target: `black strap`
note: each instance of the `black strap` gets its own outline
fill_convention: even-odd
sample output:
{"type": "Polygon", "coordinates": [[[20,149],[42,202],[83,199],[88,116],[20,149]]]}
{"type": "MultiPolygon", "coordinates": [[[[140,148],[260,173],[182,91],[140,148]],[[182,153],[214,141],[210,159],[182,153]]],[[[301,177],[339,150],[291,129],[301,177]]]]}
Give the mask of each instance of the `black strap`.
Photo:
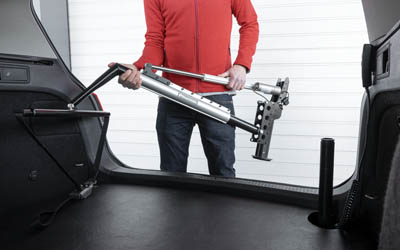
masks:
{"type": "Polygon", "coordinates": [[[106,136],[108,128],[109,122],[109,116],[105,116],[104,119],[102,129],[102,131],[98,145],[98,147],[94,164],[94,168],[96,169],[96,172],[93,178],[93,181],[96,181],[99,173],[100,171],[100,163],[106,140],[106,136]]]}
{"type": "Polygon", "coordinates": [[[57,214],[68,202],[73,200],[74,199],[73,196],[69,196],[69,197],[60,203],[54,210],[44,211],[39,214],[36,218],[35,217],[32,223],[31,222],[31,227],[33,227],[39,229],[43,229],[47,227],[53,223],[57,214]]]}
{"type": "MultiPolygon", "coordinates": [[[[44,211],[39,214],[34,220],[30,226],[39,229],[43,229],[52,224],[55,218],[58,213],[69,201],[74,200],[82,200],[87,198],[92,192],[93,187],[97,184],[97,179],[100,169],[100,163],[106,139],[106,134],[108,129],[109,121],[109,115],[103,116],[104,120],[102,130],[94,163],[94,168],[97,170],[93,177],[85,183],[81,185],[74,179],[58,161],[51,153],[48,149],[37,137],[29,125],[24,118],[24,115],[21,113],[17,113],[16,116],[17,120],[24,126],[28,133],[31,137],[46,153],[54,162],[67,178],[73,183],[76,188],[73,192],[69,194],[68,198],[63,201],[53,210],[44,211]]],[[[99,113],[99,116],[103,115],[99,113]]]]}

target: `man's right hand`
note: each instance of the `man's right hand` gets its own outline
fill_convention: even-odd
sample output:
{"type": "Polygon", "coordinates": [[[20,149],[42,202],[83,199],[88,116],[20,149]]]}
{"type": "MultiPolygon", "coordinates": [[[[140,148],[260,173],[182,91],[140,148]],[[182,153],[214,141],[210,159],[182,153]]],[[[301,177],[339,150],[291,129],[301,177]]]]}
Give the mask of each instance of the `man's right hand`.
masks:
{"type": "MultiPolygon", "coordinates": [[[[124,73],[119,76],[119,78],[118,82],[124,87],[131,89],[139,89],[142,83],[141,74],[139,70],[134,65],[130,64],[120,64],[128,68],[128,70],[124,73]]],[[[108,63],[108,67],[112,67],[115,63],[116,62],[108,63]]]]}

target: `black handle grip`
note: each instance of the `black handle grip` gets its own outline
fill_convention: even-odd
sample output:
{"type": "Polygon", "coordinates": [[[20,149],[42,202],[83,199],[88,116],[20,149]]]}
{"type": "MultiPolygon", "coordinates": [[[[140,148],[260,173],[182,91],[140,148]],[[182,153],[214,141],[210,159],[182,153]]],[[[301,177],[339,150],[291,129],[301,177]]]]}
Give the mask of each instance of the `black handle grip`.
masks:
{"type": "Polygon", "coordinates": [[[71,101],[71,103],[75,106],[81,102],[81,101],[92,93],[96,90],[104,85],[111,80],[116,76],[122,74],[128,70],[128,66],[127,68],[126,66],[116,63],[106,71],[99,77],[89,86],[82,92],[71,101]]]}
{"type": "Polygon", "coordinates": [[[128,69],[129,68],[121,64],[117,63],[113,65],[110,69],[115,69],[117,71],[117,75],[119,75],[125,73],[128,69]]]}
{"type": "Polygon", "coordinates": [[[372,86],[372,72],[374,72],[375,68],[374,64],[375,60],[375,49],[373,45],[369,44],[364,44],[363,48],[362,59],[362,83],[364,88],[369,88],[367,87],[372,86]]]}

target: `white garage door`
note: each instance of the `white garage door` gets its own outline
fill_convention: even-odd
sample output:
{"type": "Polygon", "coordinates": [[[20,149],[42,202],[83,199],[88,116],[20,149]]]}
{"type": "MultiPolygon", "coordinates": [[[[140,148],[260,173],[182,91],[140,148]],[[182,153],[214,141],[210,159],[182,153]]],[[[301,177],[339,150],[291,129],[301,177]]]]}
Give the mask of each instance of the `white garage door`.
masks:
{"type": "MultiPolygon", "coordinates": [[[[250,134],[237,130],[236,168],[238,177],[311,186],[318,186],[319,144],[321,137],[332,137],[336,139],[335,184],[339,184],[352,174],[355,164],[358,135],[359,109],[362,95],[360,72],[361,47],[368,39],[360,0],[252,0],[259,17],[260,29],[260,39],[252,70],[247,80],[275,84],[277,77],[290,77],[290,105],[284,110],[282,118],[276,122],[270,152],[271,162],[262,162],[252,159],[256,144],[249,142],[250,134]]],[[[141,55],[144,41],[145,26],[142,0],[69,0],[72,66],[72,71],[84,84],[88,85],[105,70],[108,62],[115,61],[131,63],[141,55]]],[[[112,117],[108,137],[113,152],[126,164],[134,168],[159,169],[159,155],[155,127],[157,96],[144,90],[132,91],[123,88],[114,81],[98,91],[104,109],[112,113],[112,117]]],[[[242,91],[235,98],[237,116],[250,122],[254,121],[256,102],[259,97],[250,92],[242,91]]],[[[190,148],[189,172],[207,173],[207,164],[201,145],[198,130],[195,129],[190,148]]],[[[234,26],[232,37],[232,48],[238,48],[238,27],[234,26]]],[[[237,53],[237,49],[233,49],[233,53],[237,53]]]]}

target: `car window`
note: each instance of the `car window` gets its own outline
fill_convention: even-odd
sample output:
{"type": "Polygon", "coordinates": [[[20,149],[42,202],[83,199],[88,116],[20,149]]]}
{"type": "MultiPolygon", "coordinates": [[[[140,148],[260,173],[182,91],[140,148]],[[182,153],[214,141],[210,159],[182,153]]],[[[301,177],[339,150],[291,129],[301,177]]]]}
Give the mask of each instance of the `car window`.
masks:
{"type": "Polygon", "coordinates": [[[67,1],[61,0],[32,0],[34,10],[44,28],[45,28],[47,34],[56,48],[61,58],[69,69],[71,67],[70,56],[70,47],[69,28],[68,9],[68,5],[67,1]]]}
{"type": "Polygon", "coordinates": [[[35,23],[33,16],[29,9],[20,7],[21,4],[29,4],[29,0],[6,0],[0,2],[0,24],[0,34],[8,34],[2,36],[0,46],[0,53],[4,54],[24,56],[55,58],[55,55],[40,30],[35,23]]]}

